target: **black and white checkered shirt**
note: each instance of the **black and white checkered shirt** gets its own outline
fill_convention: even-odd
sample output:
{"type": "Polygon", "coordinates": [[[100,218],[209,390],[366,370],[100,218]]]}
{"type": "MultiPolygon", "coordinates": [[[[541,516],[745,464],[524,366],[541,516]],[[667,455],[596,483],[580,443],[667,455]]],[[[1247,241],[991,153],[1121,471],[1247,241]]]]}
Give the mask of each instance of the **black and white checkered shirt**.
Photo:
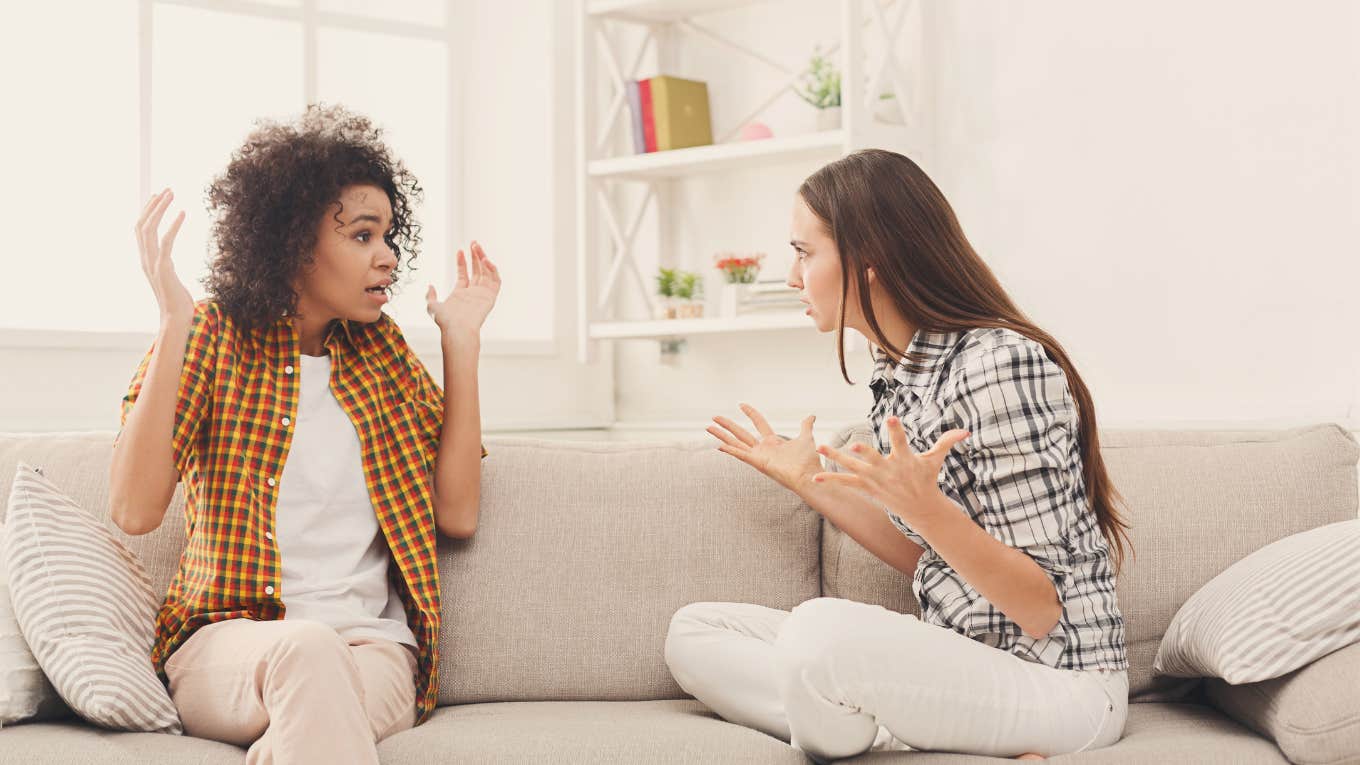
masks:
{"type": "Polygon", "coordinates": [[[914,452],[928,451],[944,432],[960,427],[973,433],[947,456],[940,475],[941,490],[992,536],[1028,554],[1053,580],[1063,606],[1060,621],[1046,637],[1034,639],[983,597],[898,516],[890,513],[892,522],[924,551],[912,582],[925,622],[942,626],[1034,662],[1065,669],[1127,669],[1124,624],[1116,597],[1110,550],[1088,503],[1078,439],[1077,414],[1063,371],[1036,342],[1005,328],[939,333],[917,332],[907,351],[924,355],[924,363],[915,367],[908,359],[898,364],[880,352],[871,383],[875,401],[870,417],[876,447],[886,455],[891,447],[883,422],[892,414],[900,417],[914,452]]]}

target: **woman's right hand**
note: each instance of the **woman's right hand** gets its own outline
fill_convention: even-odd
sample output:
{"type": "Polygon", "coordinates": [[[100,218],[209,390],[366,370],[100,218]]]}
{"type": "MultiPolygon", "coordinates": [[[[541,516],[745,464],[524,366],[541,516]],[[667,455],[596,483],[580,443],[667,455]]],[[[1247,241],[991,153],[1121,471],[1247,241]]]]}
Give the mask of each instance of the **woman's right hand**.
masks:
{"type": "Polygon", "coordinates": [[[788,489],[798,493],[813,475],[824,470],[817,452],[812,430],[815,416],[810,416],[802,422],[799,435],[795,438],[789,439],[776,435],[762,414],[749,405],[742,404],[741,408],[755,426],[758,435],[754,435],[727,418],[719,416],[714,418],[715,425],[709,426],[706,431],[724,443],[718,449],[745,462],[788,489]]]}
{"type": "Polygon", "coordinates": [[[192,296],[176,274],[171,256],[174,240],[185,218],[185,213],[181,211],[163,236],[158,236],[161,219],[173,198],[173,193],[168,188],[150,199],[137,222],[135,231],[139,247],[142,269],[152,288],[157,301],[161,320],[191,321],[194,313],[194,302],[192,296]]]}

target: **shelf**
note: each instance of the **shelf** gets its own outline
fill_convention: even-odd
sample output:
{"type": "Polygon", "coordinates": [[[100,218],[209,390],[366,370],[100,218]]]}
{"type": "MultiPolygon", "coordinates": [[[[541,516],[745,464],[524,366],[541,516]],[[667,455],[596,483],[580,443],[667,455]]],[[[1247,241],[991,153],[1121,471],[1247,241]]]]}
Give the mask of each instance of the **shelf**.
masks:
{"type": "Polygon", "coordinates": [[[829,159],[843,153],[845,136],[842,130],[831,130],[783,138],[770,138],[626,156],[589,162],[588,172],[591,177],[645,180],[678,177],[702,173],[754,168],[807,157],[823,156],[829,159]]]}
{"type": "Polygon", "coordinates": [[[592,0],[587,8],[591,16],[605,17],[642,23],[670,23],[707,13],[731,9],[754,4],[766,0],[592,0]]]}
{"type": "Polygon", "coordinates": [[[647,321],[598,322],[590,324],[589,334],[591,339],[662,338],[706,334],[787,329],[814,328],[816,324],[802,311],[771,311],[767,313],[753,313],[731,318],[670,319],[647,321]]]}

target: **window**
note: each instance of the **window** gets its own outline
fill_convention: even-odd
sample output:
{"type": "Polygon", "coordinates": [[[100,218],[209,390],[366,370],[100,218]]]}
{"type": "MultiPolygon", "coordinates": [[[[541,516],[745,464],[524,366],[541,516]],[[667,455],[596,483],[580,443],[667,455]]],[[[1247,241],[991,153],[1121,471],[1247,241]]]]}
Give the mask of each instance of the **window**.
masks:
{"type": "MultiPolygon", "coordinates": [[[[413,335],[430,329],[424,309],[425,286],[432,283],[446,295],[453,277],[452,254],[472,236],[482,237],[507,279],[528,293],[502,303],[486,329],[486,337],[546,352],[556,334],[553,325],[554,271],[551,253],[535,253],[535,260],[512,258],[480,229],[461,226],[460,186],[478,181],[464,178],[455,76],[454,0],[404,0],[375,3],[352,0],[113,0],[100,3],[33,3],[24,8],[24,35],[14,35],[0,53],[7,71],[41,73],[32,78],[10,78],[17,107],[4,129],[10,169],[4,195],[11,219],[4,249],[6,272],[25,286],[0,303],[0,328],[144,333],[154,328],[156,305],[139,266],[132,228],[144,201],[153,191],[168,186],[176,190],[174,209],[188,212],[173,253],[178,272],[196,299],[206,295],[200,283],[212,248],[204,190],[259,118],[291,119],[309,102],[343,103],[381,124],[391,147],[420,180],[425,196],[416,213],[422,226],[422,252],[387,311],[413,335]]],[[[482,68],[473,74],[484,81],[495,77],[482,68]]]]}

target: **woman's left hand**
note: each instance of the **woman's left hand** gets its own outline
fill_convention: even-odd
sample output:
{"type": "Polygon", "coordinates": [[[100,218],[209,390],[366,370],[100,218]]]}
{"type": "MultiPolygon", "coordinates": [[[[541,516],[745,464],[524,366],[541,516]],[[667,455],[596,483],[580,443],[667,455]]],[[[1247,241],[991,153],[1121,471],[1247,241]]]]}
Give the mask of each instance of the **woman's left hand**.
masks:
{"type": "Polygon", "coordinates": [[[479,332],[496,301],[501,287],[501,279],[497,268],[486,255],[480,244],[474,241],[471,246],[471,276],[468,267],[467,258],[462,250],[457,251],[457,280],[454,288],[444,300],[438,300],[434,286],[430,285],[427,291],[427,309],[442,332],[461,330],[479,332]]]}
{"type": "Polygon", "coordinates": [[[850,472],[844,473],[822,472],[813,477],[813,481],[845,485],[873,497],[908,523],[917,509],[928,506],[926,500],[941,494],[938,477],[946,455],[959,443],[971,435],[968,431],[955,429],[945,432],[930,450],[921,454],[913,453],[907,441],[907,436],[899,418],[891,416],[886,423],[891,445],[890,453],[886,457],[871,447],[857,443],[848,448],[854,456],[824,445],[817,451],[850,472]]]}

